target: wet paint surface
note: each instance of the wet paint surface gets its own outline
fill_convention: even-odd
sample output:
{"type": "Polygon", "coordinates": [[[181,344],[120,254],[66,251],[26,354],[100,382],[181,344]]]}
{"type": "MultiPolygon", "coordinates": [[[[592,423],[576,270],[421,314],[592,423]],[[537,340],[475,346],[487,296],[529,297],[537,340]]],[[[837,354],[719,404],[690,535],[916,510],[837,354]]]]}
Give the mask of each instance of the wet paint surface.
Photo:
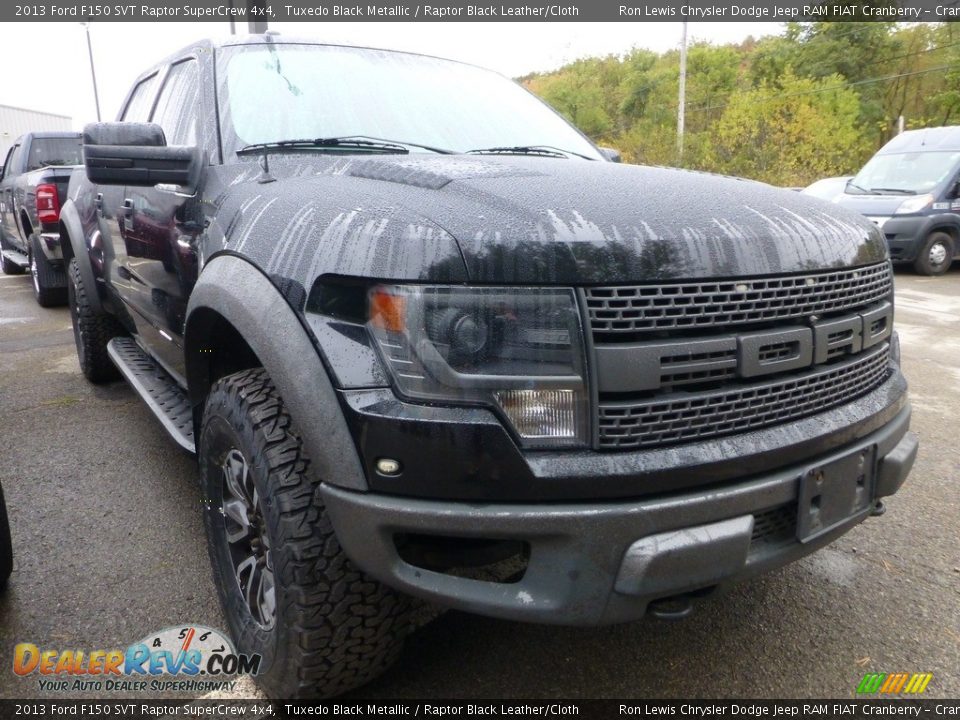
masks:
{"type": "Polygon", "coordinates": [[[363,159],[300,154],[270,156],[270,182],[262,182],[263,172],[254,158],[210,170],[206,255],[225,249],[247,256],[271,275],[285,276],[308,288],[317,276],[328,273],[389,279],[452,282],[561,284],[630,283],[682,278],[743,277],[861,265],[882,260],[886,252],[882,236],[870,223],[847,211],[807,197],[754,182],[685,171],[572,160],[509,157],[383,156],[363,159]]]}

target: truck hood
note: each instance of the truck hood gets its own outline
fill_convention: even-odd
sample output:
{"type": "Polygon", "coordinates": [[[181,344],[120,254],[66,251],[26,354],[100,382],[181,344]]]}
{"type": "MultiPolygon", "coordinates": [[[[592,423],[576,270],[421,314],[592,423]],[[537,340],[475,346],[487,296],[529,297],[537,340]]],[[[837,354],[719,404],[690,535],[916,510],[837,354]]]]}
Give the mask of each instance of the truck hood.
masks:
{"type": "Polygon", "coordinates": [[[840,206],[868,216],[892,216],[900,205],[911,196],[903,195],[885,195],[853,194],[843,193],[833,200],[840,206]]]}
{"type": "MultiPolygon", "coordinates": [[[[316,210],[310,216],[322,235],[328,235],[323,223],[338,223],[337,238],[349,238],[349,263],[331,268],[311,255],[344,257],[328,248],[271,250],[270,257],[303,258],[311,267],[305,282],[324,272],[368,274],[378,277],[442,279],[431,271],[417,273],[411,263],[442,257],[445,279],[486,283],[584,284],[640,282],[659,279],[746,276],[818,270],[880,261],[887,255],[884,240],[873,224],[857,214],[816,199],[755,182],[681,170],[586,161],[528,157],[411,155],[364,158],[292,157],[270,163],[276,182],[257,185],[236,177],[231,183],[257,187],[257,202],[241,199],[236,202],[251,217],[271,198],[284,199],[273,208],[302,217],[306,205],[316,210]],[[464,274],[450,271],[450,249],[439,252],[444,236],[454,244],[465,268],[464,274]],[[377,248],[369,246],[372,239],[342,226],[347,208],[356,227],[375,227],[377,248]],[[382,258],[376,267],[357,267],[358,257],[382,258]],[[386,252],[402,260],[402,266],[383,265],[386,252]],[[430,242],[431,252],[424,254],[416,244],[430,242]]],[[[253,234],[240,222],[239,233],[248,238],[253,234]]],[[[259,172],[255,166],[245,171],[252,176],[259,172]]],[[[287,267],[288,275],[298,275],[296,268],[287,267]]]]}

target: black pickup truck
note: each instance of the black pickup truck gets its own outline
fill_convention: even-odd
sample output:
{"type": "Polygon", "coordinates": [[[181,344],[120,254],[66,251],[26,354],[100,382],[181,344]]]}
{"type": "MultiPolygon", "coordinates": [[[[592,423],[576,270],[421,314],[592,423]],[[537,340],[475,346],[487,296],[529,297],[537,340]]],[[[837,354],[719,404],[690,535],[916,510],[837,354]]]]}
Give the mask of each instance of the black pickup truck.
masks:
{"type": "Polygon", "coordinates": [[[140,75],[117,121],[84,129],[85,170],[74,173],[59,227],[69,266],[70,307],[82,372],[95,383],[123,374],[179,445],[198,456],[213,574],[231,633],[240,650],[264,656],[257,680],[272,697],[330,696],[367,682],[396,658],[419,601],[515,620],[588,626],[687,613],[696,599],[813,552],[875,514],[906,479],[917,450],[893,317],[893,280],[884,237],[873,224],[852,212],[764,184],[685,171],[618,164],[536,98],[503,77],[470,65],[412,54],[290,40],[270,35],[190,46],[140,75]]]}
{"type": "Polygon", "coordinates": [[[64,304],[67,298],[65,269],[59,246],[59,213],[73,168],[81,163],[81,137],[79,133],[57,132],[37,132],[21,136],[8,151],[0,177],[0,254],[4,274],[18,274],[30,268],[35,296],[41,306],[64,304]]]}

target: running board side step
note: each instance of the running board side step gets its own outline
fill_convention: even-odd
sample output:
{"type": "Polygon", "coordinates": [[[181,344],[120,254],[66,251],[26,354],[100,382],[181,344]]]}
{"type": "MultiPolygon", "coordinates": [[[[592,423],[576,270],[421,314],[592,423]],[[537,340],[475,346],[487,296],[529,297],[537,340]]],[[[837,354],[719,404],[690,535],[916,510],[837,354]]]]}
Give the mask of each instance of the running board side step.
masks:
{"type": "Polygon", "coordinates": [[[11,249],[5,249],[1,251],[4,258],[17,265],[22,269],[27,269],[29,266],[29,259],[28,255],[11,249]]]}
{"type": "Polygon", "coordinates": [[[192,409],[186,393],[155,361],[146,354],[131,337],[116,337],[109,341],[107,348],[109,356],[126,380],[141,397],[174,440],[189,453],[195,453],[192,409]]]}

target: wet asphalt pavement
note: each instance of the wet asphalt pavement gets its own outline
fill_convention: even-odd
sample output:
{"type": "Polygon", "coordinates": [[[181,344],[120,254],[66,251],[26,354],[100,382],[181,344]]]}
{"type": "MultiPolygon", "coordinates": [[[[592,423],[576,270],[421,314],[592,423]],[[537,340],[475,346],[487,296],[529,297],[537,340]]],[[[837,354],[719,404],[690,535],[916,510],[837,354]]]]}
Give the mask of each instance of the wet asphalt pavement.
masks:
{"type": "MultiPolygon", "coordinates": [[[[834,544],[800,562],[702,603],[690,618],[673,624],[652,620],[601,629],[571,629],[517,624],[449,612],[411,637],[397,667],[358,694],[368,698],[851,697],[864,672],[933,672],[926,696],[960,697],[960,457],[957,427],[960,416],[960,262],[946,277],[934,279],[898,272],[896,317],[914,408],[913,428],[921,437],[920,457],[905,488],[888,501],[886,516],[869,520],[834,544]]],[[[18,678],[10,671],[14,644],[29,641],[47,648],[92,650],[124,647],[159,629],[188,622],[224,628],[208,566],[195,464],[165,434],[148,409],[122,381],[94,388],[79,373],[67,309],[42,309],[33,301],[29,278],[0,276],[0,478],[9,504],[16,559],[10,586],[0,601],[0,698],[43,697],[35,678],[18,678]]]]}

